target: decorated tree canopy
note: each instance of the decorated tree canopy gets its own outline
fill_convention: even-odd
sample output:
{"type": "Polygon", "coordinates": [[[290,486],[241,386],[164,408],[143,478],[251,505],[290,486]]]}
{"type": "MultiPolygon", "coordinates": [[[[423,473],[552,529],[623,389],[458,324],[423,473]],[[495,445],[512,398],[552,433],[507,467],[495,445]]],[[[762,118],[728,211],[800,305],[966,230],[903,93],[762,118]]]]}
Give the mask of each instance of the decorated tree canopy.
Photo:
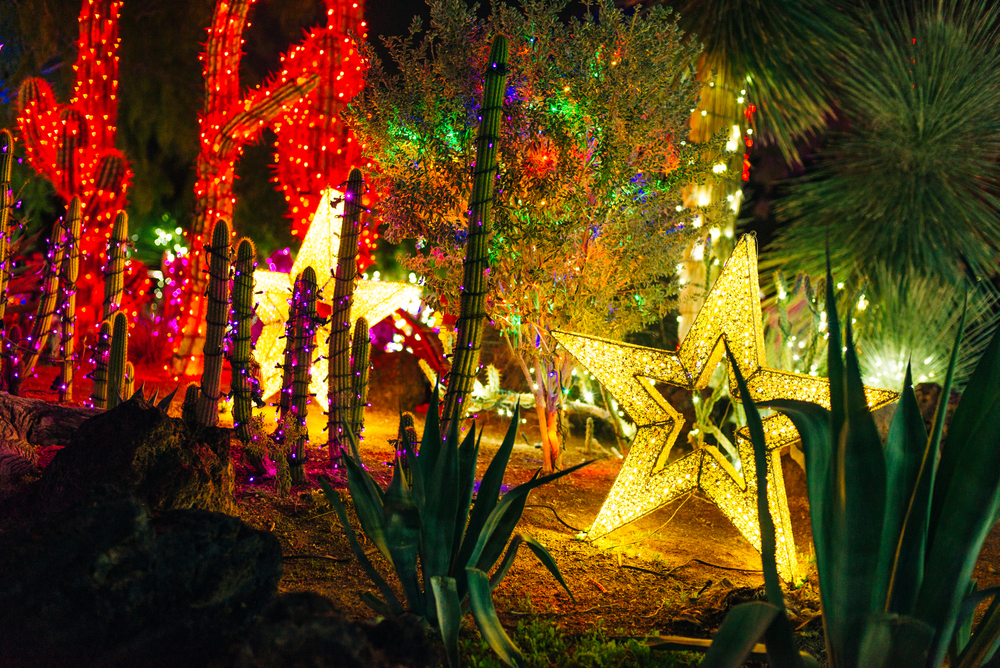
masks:
{"type": "Polygon", "coordinates": [[[698,85],[693,75],[699,47],[678,29],[675,15],[660,7],[626,15],[607,2],[597,3],[586,16],[565,22],[559,16],[565,4],[526,0],[518,10],[499,3],[484,23],[460,0],[439,0],[431,4],[431,24],[424,35],[416,22],[409,38],[386,43],[401,74],[391,75],[374,60],[365,89],[352,107],[353,122],[380,165],[387,196],[380,207],[388,239],[415,238],[420,252],[410,263],[441,303],[453,310],[458,303],[467,228],[467,209],[486,60],[493,35],[505,35],[510,43],[509,72],[503,103],[489,275],[488,312],[521,360],[524,373],[551,425],[570,361],[557,352],[549,331],[559,329],[620,337],[662,317],[675,305],[676,285],[671,281],[680,253],[711,212],[684,208],[681,187],[701,181],[711,173],[698,148],[686,143],[686,123],[697,101],[698,85]]]}

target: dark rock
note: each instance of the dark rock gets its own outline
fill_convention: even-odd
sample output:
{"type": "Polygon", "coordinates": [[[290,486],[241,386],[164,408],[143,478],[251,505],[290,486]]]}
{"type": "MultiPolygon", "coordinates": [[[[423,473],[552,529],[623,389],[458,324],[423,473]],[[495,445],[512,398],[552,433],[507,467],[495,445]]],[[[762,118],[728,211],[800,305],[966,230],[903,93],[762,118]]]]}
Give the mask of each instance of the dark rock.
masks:
{"type": "Polygon", "coordinates": [[[206,665],[225,652],[230,639],[243,632],[274,596],[281,573],[280,544],[270,533],[253,530],[237,518],[200,510],[174,510],[151,516],[144,506],[132,498],[119,496],[42,517],[26,527],[0,536],[0,641],[5,666],[147,666],[206,665]]]}
{"type": "Polygon", "coordinates": [[[391,668],[399,666],[421,668],[440,665],[440,656],[419,621],[413,617],[382,621],[377,625],[358,624],[345,619],[331,600],[312,592],[296,592],[281,595],[272,604],[259,623],[235,649],[232,664],[241,668],[391,668]]]}
{"type": "Polygon", "coordinates": [[[432,387],[420,367],[417,357],[411,353],[401,352],[389,353],[373,348],[371,352],[371,361],[372,367],[369,378],[368,400],[371,406],[390,411],[413,411],[415,407],[429,402],[432,387]]]}
{"type": "Polygon", "coordinates": [[[57,454],[45,472],[39,485],[38,496],[50,508],[63,508],[103,495],[133,495],[154,510],[196,508],[231,513],[235,512],[233,466],[230,453],[230,430],[219,428],[204,428],[167,415],[138,396],[81,424],[66,447],[57,454]]]}

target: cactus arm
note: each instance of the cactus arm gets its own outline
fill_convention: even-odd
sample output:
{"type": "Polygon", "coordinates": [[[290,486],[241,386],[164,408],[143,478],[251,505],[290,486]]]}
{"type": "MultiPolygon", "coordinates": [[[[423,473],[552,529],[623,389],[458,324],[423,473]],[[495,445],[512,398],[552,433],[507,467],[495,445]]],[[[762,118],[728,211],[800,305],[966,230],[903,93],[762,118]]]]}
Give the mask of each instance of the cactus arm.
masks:
{"type": "Polygon", "coordinates": [[[231,232],[229,223],[224,220],[218,220],[213,231],[212,244],[208,251],[210,255],[210,279],[208,291],[207,329],[204,350],[204,369],[202,374],[201,391],[197,407],[197,421],[204,426],[215,426],[218,421],[218,406],[223,358],[223,348],[230,304],[229,281],[231,258],[230,236],[231,232]]]}
{"type": "Polygon", "coordinates": [[[361,172],[355,169],[350,174],[345,195],[344,212],[335,278],[328,350],[329,369],[328,376],[328,444],[330,461],[340,459],[346,439],[351,401],[350,336],[351,310],[357,275],[357,257],[360,217],[362,213],[363,178],[361,172]]]}
{"type": "Polygon", "coordinates": [[[110,239],[108,243],[107,256],[104,272],[104,282],[105,292],[102,319],[110,319],[119,308],[122,301],[124,286],[124,279],[125,255],[128,232],[128,215],[123,211],[119,211],[115,219],[110,239]]]}
{"type": "MultiPolygon", "coordinates": [[[[126,400],[132,398],[134,393],[135,370],[133,363],[126,361],[125,368],[124,379],[121,398],[126,400]]],[[[140,386],[140,393],[142,389],[140,386]]]]}
{"type": "Polygon", "coordinates": [[[304,481],[305,443],[308,439],[306,423],[315,335],[317,320],[316,302],[318,289],[315,270],[308,266],[303,272],[296,292],[299,302],[296,309],[296,322],[294,326],[293,363],[293,375],[291,405],[292,415],[298,426],[303,428],[303,432],[292,445],[290,456],[291,473],[293,482],[304,481]]]}
{"type": "Polygon", "coordinates": [[[95,367],[93,374],[93,381],[92,400],[94,408],[107,408],[108,361],[112,332],[112,325],[110,320],[104,320],[100,326],[94,359],[95,367]]]}
{"type": "MultiPolygon", "coordinates": [[[[349,442],[361,442],[364,423],[364,410],[367,405],[368,384],[370,365],[370,353],[371,345],[368,321],[364,318],[358,318],[355,325],[352,341],[351,354],[351,376],[352,384],[351,399],[348,428],[358,438],[349,442]]],[[[354,451],[353,456],[360,461],[360,453],[354,451]]]]}
{"type": "Polygon", "coordinates": [[[28,343],[28,352],[24,365],[24,375],[31,373],[40,356],[51,329],[56,310],[56,305],[63,254],[63,220],[57,220],[54,224],[49,246],[48,257],[42,281],[42,293],[28,343]]]}
{"type": "Polygon", "coordinates": [[[0,330],[3,330],[3,319],[5,314],[10,273],[9,242],[10,215],[13,204],[13,195],[11,187],[11,173],[15,147],[13,138],[9,130],[3,128],[0,132],[0,185],[0,330]]]}
{"type": "Polygon", "coordinates": [[[64,403],[72,400],[75,349],[75,333],[77,280],[79,275],[79,244],[82,226],[81,201],[77,196],[70,201],[62,273],[63,290],[65,301],[62,311],[61,324],[61,367],[59,387],[59,402],[64,403]]]}
{"type": "Polygon", "coordinates": [[[233,328],[231,358],[234,427],[241,442],[248,443],[251,439],[250,426],[252,415],[251,356],[252,352],[251,335],[251,326],[254,312],[253,308],[254,272],[256,265],[256,250],[253,242],[248,239],[242,239],[237,247],[234,284],[232,299],[231,318],[233,328]]]}
{"type": "Polygon", "coordinates": [[[112,332],[110,349],[108,358],[107,387],[107,408],[111,409],[119,404],[125,385],[125,379],[127,359],[128,327],[128,319],[124,312],[118,311],[112,319],[112,332]]]}
{"type": "Polygon", "coordinates": [[[196,418],[196,414],[198,399],[200,393],[200,389],[197,383],[190,383],[187,387],[185,393],[182,406],[182,419],[186,422],[194,422],[196,418]]]}
{"type": "Polygon", "coordinates": [[[443,409],[442,434],[448,434],[450,419],[461,419],[479,366],[479,360],[486,315],[487,271],[489,267],[488,247],[491,231],[491,217],[495,177],[497,170],[497,143],[499,139],[503,97],[507,72],[507,42],[503,36],[497,36],[494,40],[487,66],[472,190],[460,304],[460,314],[457,322],[458,338],[455,347],[443,409]]]}

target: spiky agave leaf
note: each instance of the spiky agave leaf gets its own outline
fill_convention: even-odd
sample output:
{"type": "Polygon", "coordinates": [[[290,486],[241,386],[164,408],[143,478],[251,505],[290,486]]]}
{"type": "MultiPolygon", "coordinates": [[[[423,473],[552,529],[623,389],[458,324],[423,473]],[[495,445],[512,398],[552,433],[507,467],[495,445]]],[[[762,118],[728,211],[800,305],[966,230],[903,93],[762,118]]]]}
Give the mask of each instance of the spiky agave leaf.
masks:
{"type": "Polygon", "coordinates": [[[828,238],[837,267],[851,271],[850,283],[859,283],[867,268],[884,263],[898,275],[906,275],[913,268],[951,284],[961,283],[969,272],[982,276],[993,272],[998,256],[995,240],[1000,236],[1000,164],[994,159],[1000,149],[1000,118],[994,111],[1000,104],[1000,12],[992,2],[978,0],[961,9],[925,8],[910,10],[898,6],[869,17],[867,34],[846,53],[837,84],[846,129],[833,136],[811,177],[793,186],[789,197],[779,206],[779,214],[794,222],[772,245],[771,259],[782,261],[784,266],[817,275],[828,238]]]}

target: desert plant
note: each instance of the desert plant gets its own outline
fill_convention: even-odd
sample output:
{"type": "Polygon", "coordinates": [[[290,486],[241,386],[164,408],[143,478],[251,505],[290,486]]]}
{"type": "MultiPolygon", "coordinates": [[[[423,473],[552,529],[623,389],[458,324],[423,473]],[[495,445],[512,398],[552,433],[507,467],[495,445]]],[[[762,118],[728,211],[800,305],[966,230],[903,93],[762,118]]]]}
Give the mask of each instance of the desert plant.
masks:
{"type": "Polygon", "coordinates": [[[122,388],[121,397],[123,399],[131,399],[135,391],[134,387],[135,381],[135,370],[132,362],[126,362],[125,367],[124,379],[122,388]]]}
{"type": "MultiPolygon", "coordinates": [[[[790,416],[802,439],[829,665],[834,666],[905,666],[937,668],[951,649],[950,666],[973,668],[989,661],[1000,641],[1000,601],[995,600],[970,639],[971,613],[995,591],[971,596],[973,567],[1000,508],[1000,336],[994,336],[974,371],[942,441],[947,406],[963,328],[959,326],[932,430],[927,435],[908,372],[884,448],[867,404],[849,319],[846,328],[844,354],[829,268],[827,275],[828,358],[831,410],[810,403],[782,400],[765,404],[790,416]]],[[[784,606],[774,560],[774,530],[766,503],[766,479],[758,472],[758,499],[767,600],[737,607],[723,623],[702,666],[741,666],[752,644],[763,636],[771,665],[781,668],[816,663],[798,656],[784,606]]],[[[767,454],[760,417],[736,365],[731,363],[744,402],[756,458],[762,463],[767,454]]]]}
{"type": "Polygon", "coordinates": [[[254,315],[253,295],[254,283],[253,273],[256,266],[256,250],[252,241],[245,238],[239,242],[236,254],[231,313],[231,328],[232,326],[230,361],[232,371],[231,390],[233,397],[233,408],[234,428],[239,439],[245,444],[251,440],[250,424],[252,413],[251,405],[254,399],[254,380],[251,374],[252,339],[251,328],[254,315]]]}
{"type": "MultiPolygon", "coordinates": [[[[305,444],[308,440],[308,431],[306,427],[307,408],[310,395],[309,388],[316,329],[319,321],[316,307],[318,289],[315,270],[311,266],[305,268],[295,286],[295,301],[290,318],[294,318],[292,348],[292,386],[289,411],[281,414],[281,420],[292,420],[301,430],[295,437],[289,453],[291,477],[294,484],[304,480],[305,444]]],[[[288,437],[280,427],[278,431],[288,437]]]]}
{"type": "Polygon", "coordinates": [[[25,375],[30,374],[42,353],[52,329],[52,323],[55,316],[61,269],[64,252],[63,240],[64,226],[70,222],[59,218],[53,225],[42,279],[41,294],[29,337],[26,351],[23,371],[25,375]]]}
{"type": "Polygon", "coordinates": [[[230,242],[231,232],[229,222],[218,219],[213,230],[212,244],[208,251],[210,255],[209,270],[208,304],[206,317],[207,329],[204,345],[204,364],[197,410],[197,419],[203,426],[215,426],[218,422],[218,406],[220,391],[225,335],[229,320],[228,316],[230,307],[230,271],[232,250],[230,242]]]}
{"type": "MultiPolygon", "coordinates": [[[[358,441],[362,440],[361,434],[364,430],[364,412],[367,405],[368,384],[369,380],[371,343],[368,320],[364,318],[358,318],[355,324],[351,345],[351,398],[348,427],[358,441]]],[[[356,458],[359,453],[353,453],[356,458]]]]}
{"type": "Polygon", "coordinates": [[[94,353],[94,361],[95,367],[92,376],[93,380],[92,399],[93,406],[97,408],[107,408],[108,357],[109,353],[112,333],[112,324],[110,320],[105,319],[100,326],[94,353]]]}
{"type": "Polygon", "coordinates": [[[102,320],[109,320],[115,312],[119,310],[123,298],[124,286],[124,276],[128,238],[128,215],[123,211],[119,211],[116,215],[107,247],[107,260],[104,267],[104,295],[102,320]]]}
{"type": "Polygon", "coordinates": [[[8,248],[10,229],[10,216],[13,205],[13,193],[11,189],[11,174],[15,147],[13,138],[9,130],[3,128],[0,132],[0,329],[3,329],[3,319],[6,311],[7,291],[11,268],[8,248]]]}
{"type": "Polygon", "coordinates": [[[342,456],[343,448],[346,443],[344,434],[349,427],[351,408],[351,389],[353,384],[350,366],[351,342],[351,310],[357,275],[357,260],[360,219],[362,212],[363,180],[362,173],[356,169],[351,171],[346,190],[337,265],[334,277],[334,290],[328,342],[328,448],[331,461],[337,460],[342,456]]]}
{"type": "Polygon", "coordinates": [[[4,390],[13,395],[17,395],[24,376],[23,363],[23,357],[20,350],[21,336],[21,330],[17,324],[13,324],[10,328],[5,331],[2,344],[3,372],[3,378],[4,390]]]}
{"type": "Polygon", "coordinates": [[[111,340],[109,348],[107,372],[107,392],[106,409],[112,409],[124,400],[123,393],[126,387],[128,335],[128,319],[124,312],[118,311],[111,320],[112,326],[111,340]]]}
{"type": "MultiPolygon", "coordinates": [[[[418,456],[410,442],[407,430],[401,428],[404,440],[403,451],[413,483],[409,483],[397,458],[389,487],[384,493],[358,460],[345,456],[350,494],[363,532],[392,565],[404,591],[407,610],[425,619],[440,631],[451,668],[458,666],[458,637],[462,616],[470,607],[483,639],[510,665],[517,665],[521,655],[501,626],[492,603],[491,592],[506,575],[520,546],[526,544],[568,592],[568,588],[549,552],[534,539],[519,534],[511,538],[531,490],[577,470],[589,462],[547,476],[536,476],[499,498],[502,480],[517,435],[518,415],[516,410],[501,446],[488,467],[472,503],[479,443],[473,427],[459,446],[458,420],[451,420],[449,438],[442,439],[436,394],[431,400],[418,456]],[[488,574],[500,559],[499,566],[492,576],[488,574]]],[[[398,615],[405,611],[402,603],[374,567],[358,541],[340,497],[322,478],[323,489],[336,512],[357,559],[384,598],[362,594],[363,601],[379,614],[398,615]]]]}
{"type": "Polygon", "coordinates": [[[185,422],[194,423],[197,421],[197,405],[200,392],[200,386],[196,383],[192,382],[187,386],[183,400],[182,407],[182,418],[185,422]]]}
{"type": "Polygon", "coordinates": [[[61,280],[64,299],[61,316],[61,369],[58,382],[59,402],[64,403],[72,400],[76,329],[76,304],[77,290],[76,286],[79,274],[79,244],[82,226],[81,200],[75,195],[68,206],[68,219],[66,229],[65,246],[61,280]]]}

